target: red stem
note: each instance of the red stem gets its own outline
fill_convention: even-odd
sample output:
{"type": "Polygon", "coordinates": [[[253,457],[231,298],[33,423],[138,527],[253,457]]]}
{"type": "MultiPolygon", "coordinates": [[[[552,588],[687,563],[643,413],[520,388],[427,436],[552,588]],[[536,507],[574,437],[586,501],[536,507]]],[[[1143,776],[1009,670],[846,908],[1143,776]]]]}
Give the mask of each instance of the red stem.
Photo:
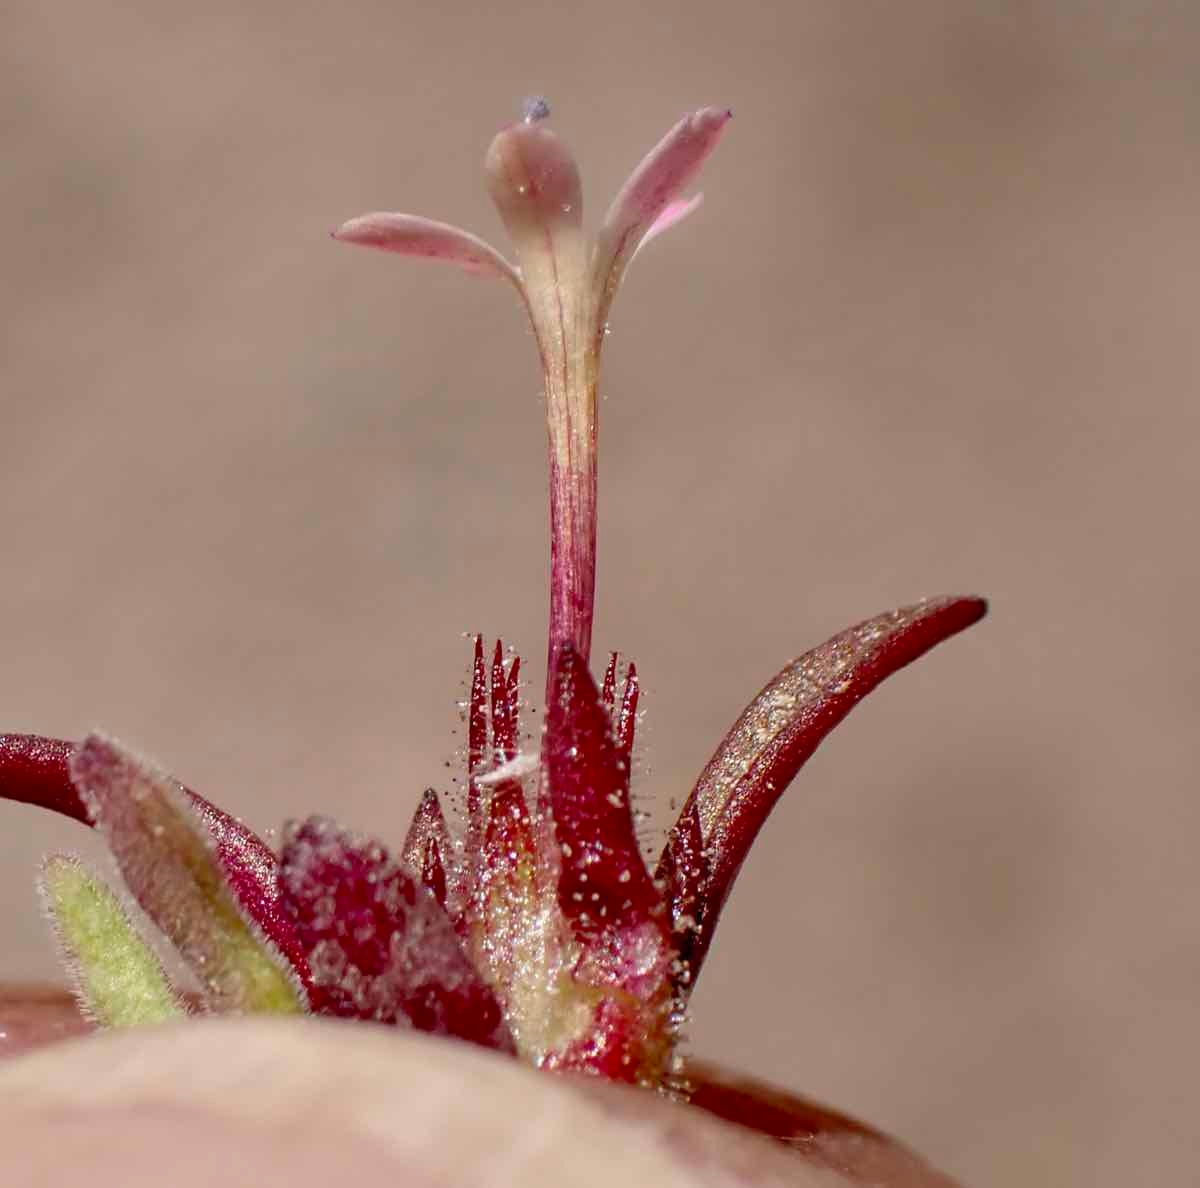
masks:
{"type": "Polygon", "coordinates": [[[552,445],[550,491],[551,576],[547,682],[547,704],[554,693],[556,660],[564,647],[569,645],[586,666],[590,655],[595,591],[597,500],[595,424],[593,420],[584,443],[572,442],[570,459],[565,469],[559,462],[552,445]]]}

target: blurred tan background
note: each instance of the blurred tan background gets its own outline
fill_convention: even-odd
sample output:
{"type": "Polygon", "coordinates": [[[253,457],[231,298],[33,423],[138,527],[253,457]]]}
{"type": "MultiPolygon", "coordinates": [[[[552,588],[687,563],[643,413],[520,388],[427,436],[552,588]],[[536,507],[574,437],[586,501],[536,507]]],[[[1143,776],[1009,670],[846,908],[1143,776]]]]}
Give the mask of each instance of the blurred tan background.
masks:
{"type": "MultiPolygon", "coordinates": [[[[448,787],[469,631],[501,632],[541,667],[546,573],[543,436],[533,344],[510,294],[451,271],[332,245],[327,230],[365,209],[412,209],[500,236],[479,172],[484,147],[526,93],[546,93],[582,161],[593,219],[638,157],[686,107],[728,102],[738,115],[705,176],[703,211],[640,258],[617,305],[606,361],[598,646],[628,650],[645,675],[641,792],[663,820],[742,704],[783,661],[854,620],[929,593],[978,590],[993,597],[992,617],[881,689],[822,749],[784,801],[738,888],[695,1003],[693,1048],[832,1101],[904,1136],[974,1186],[1181,1184],[1195,1177],[1200,968],[1196,495],[1200,8],[1180,0],[1095,2],[512,3],[487,10],[398,3],[11,2],[0,39],[0,657],[0,724],[72,737],[103,724],[261,828],[318,808],[397,840],[422,786],[448,787]]],[[[88,841],[78,828],[13,805],[3,808],[4,977],[51,975],[56,967],[31,885],[40,851],[88,841]]]]}

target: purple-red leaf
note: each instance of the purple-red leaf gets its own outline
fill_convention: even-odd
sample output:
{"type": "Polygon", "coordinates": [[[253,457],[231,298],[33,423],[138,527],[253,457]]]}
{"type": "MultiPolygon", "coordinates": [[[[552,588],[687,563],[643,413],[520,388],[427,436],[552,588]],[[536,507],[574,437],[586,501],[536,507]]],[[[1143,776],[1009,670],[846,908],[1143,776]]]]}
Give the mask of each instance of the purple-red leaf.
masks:
{"type": "Polygon", "coordinates": [[[421,1031],[452,1036],[511,1053],[516,1051],[498,1001],[462,951],[450,920],[429,892],[377,842],[359,840],[323,818],[288,825],[279,874],[283,907],[292,916],[314,978],[314,1008],[321,1013],[388,1023],[406,1023],[421,1031]]]}
{"type": "MultiPolygon", "coordinates": [[[[184,789],[194,810],[207,829],[227,886],[242,912],[288,960],[303,983],[308,985],[308,973],[295,931],[280,907],[276,877],[276,856],[266,843],[239,821],[194,792],[184,789]]],[[[0,734],[0,798],[26,803],[55,811],[86,824],[90,823],[83,799],[71,779],[69,760],[77,745],[67,741],[30,735],[0,734]]]]}
{"type": "Polygon", "coordinates": [[[883,614],[850,628],[789,664],[758,694],[731,729],[702,772],[666,848],[679,845],[676,835],[694,813],[700,827],[708,872],[701,896],[701,922],[691,953],[693,979],[708,948],[721,909],[757,833],[788,784],[824,738],[862,698],[886,678],[940,642],[978,621],[986,612],[986,603],[977,597],[941,597],[883,614]]]}

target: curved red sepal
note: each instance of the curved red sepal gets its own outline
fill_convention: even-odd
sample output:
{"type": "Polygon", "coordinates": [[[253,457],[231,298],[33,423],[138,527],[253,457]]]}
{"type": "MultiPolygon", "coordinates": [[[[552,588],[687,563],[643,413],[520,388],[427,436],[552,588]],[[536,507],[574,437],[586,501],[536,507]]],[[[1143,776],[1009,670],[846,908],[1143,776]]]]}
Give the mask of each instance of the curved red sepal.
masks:
{"type": "Polygon", "coordinates": [[[667,855],[681,844],[677,834],[687,827],[691,813],[699,821],[708,875],[700,894],[700,923],[689,954],[693,981],[708,949],[721,908],[758,832],[789,783],[825,737],[863,697],[887,677],[944,640],[978,621],[987,611],[986,601],[976,597],[941,597],[886,613],[857,624],[790,663],[763,689],[740,716],[702,772],[671,835],[658,870],[660,878],[668,873],[667,855]]]}
{"type": "MultiPolygon", "coordinates": [[[[246,826],[198,794],[184,789],[207,830],[226,882],[239,907],[289,962],[307,990],[312,986],[310,972],[292,922],[281,909],[276,877],[277,859],[270,847],[246,826]]],[[[0,734],[0,797],[48,809],[87,824],[91,823],[83,800],[70,777],[69,760],[77,745],[67,741],[30,735],[0,734]]]]}

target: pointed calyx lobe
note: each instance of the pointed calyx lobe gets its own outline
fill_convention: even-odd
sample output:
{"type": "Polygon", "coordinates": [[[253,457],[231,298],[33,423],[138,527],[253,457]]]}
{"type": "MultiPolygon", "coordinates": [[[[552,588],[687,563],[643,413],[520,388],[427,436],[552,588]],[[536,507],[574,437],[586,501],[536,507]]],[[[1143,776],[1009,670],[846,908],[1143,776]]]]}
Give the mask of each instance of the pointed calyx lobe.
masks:
{"type": "Polygon", "coordinates": [[[464,954],[450,921],[432,894],[379,843],[360,840],[323,818],[288,825],[279,871],[282,904],[294,923],[312,971],[314,1008],[324,1014],[409,1025],[426,1032],[456,1037],[511,1053],[515,1049],[498,1001],[464,954]]]}
{"type": "Polygon", "coordinates": [[[761,826],[796,773],[830,731],[881,681],[946,639],[981,619],[987,603],[974,597],[944,597],[929,600],[869,619],[843,632],[787,665],[767,684],[737,720],[701,774],[670,836],[658,869],[675,909],[675,927],[678,932],[683,914],[693,937],[688,950],[693,982],[708,949],[720,910],[761,826]]]}

